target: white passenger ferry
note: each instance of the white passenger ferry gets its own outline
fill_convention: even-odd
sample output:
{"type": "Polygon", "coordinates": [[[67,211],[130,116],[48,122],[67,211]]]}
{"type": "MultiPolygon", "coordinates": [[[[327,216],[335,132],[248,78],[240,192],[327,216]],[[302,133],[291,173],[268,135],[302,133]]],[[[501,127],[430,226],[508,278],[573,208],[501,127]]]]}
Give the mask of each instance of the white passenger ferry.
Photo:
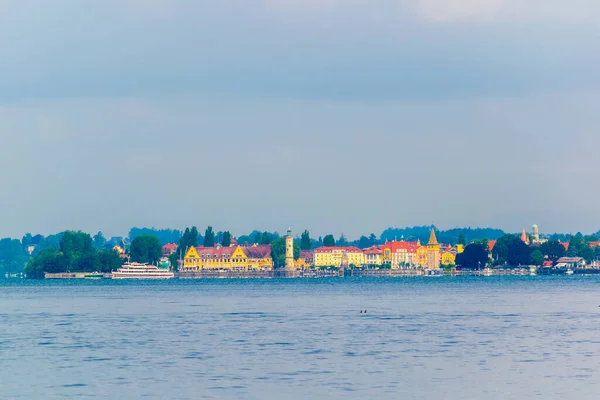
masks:
{"type": "Polygon", "coordinates": [[[160,268],[156,266],[133,262],[126,262],[122,267],[117,269],[117,271],[112,271],[112,279],[167,279],[174,278],[174,272],[171,271],[165,268],[160,268]]]}

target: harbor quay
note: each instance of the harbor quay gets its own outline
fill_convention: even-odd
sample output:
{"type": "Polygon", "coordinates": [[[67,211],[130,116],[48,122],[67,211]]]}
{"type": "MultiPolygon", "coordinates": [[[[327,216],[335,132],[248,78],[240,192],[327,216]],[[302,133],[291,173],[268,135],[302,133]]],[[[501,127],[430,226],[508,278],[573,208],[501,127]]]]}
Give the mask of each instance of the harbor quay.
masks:
{"type": "MultiPolygon", "coordinates": [[[[545,272],[540,268],[520,268],[497,268],[482,270],[442,270],[435,272],[423,270],[393,270],[385,269],[381,270],[373,269],[363,270],[359,269],[337,270],[306,270],[288,271],[284,270],[252,271],[211,270],[191,272],[176,272],[173,277],[180,279],[259,279],[319,278],[338,277],[363,277],[367,278],[388,277],[413,277],[436,276],[458,277],[463,276],[513,276],[558,275],[568,275],[563,271],[545,272]]],[[[90,277],[89,274],[77,272],[78,273],[45,273],[45,279],[112,279],[112,273],[103,273],[99,276],[90,277]]],[[[600,268],[573,269],[575,275],[593,275],[600,274],[600,268]]],[[[136,279],[156,279],[141,276],[136,279]]]]}

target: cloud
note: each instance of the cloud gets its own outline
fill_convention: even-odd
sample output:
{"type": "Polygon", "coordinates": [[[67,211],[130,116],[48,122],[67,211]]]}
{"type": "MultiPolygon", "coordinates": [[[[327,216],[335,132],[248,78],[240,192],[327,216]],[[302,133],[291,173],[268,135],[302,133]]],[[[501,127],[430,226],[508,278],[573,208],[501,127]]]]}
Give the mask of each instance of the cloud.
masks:
{"type": "Polygon", "coordinates": [[[490,20],[496,18],[505,2],[501,0],[418,0],[416,6],[416,10],[419,16],[424,19],[430,21],[477,20],[490,20]]]}
{"type": "Polygon", "coordinates": [[[513,21],[535,21],[561,23],[594,22],[599,19],[600,5],[597,0],[573,0],[567,2],[563,0],[438,0],[416,0],[415,9],[421,19],[432,22],[467,21],[484,21],[488,22],[513,21]]]}

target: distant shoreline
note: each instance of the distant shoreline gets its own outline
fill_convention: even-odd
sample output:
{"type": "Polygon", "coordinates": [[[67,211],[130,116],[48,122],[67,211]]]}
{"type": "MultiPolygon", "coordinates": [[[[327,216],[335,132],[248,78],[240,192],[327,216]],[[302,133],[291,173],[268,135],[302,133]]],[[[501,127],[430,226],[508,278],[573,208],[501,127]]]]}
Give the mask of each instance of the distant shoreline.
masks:
{"type": "MultiPolygon", "coordinates": [[[[410,277],[433,276],[504,276],[515,275],[519,276],[538,275],[566,275],[562,272],[542,273],[532,274],[529,268],[515,269],[494,269],[475,271],[435,271],[435,274],[425,270],[357,270],[335,271],[227,271],[212,271],[184,272],[176,273],[175,278],[184,279],[241,279],[245,278],[258,279],[313,278],[336,277],[410,277]]],[[[44,278],[49,280],[66,279],[86,279],[85,273],[63,273],[51,274],[47,273],[44,278]]],[[[580,269],[573,272],[579,275],[593,275],[600,274],[600,269],[580,269]]],[[[106,273],[101,279],[111,279],[110,273],[106,273]]]]}

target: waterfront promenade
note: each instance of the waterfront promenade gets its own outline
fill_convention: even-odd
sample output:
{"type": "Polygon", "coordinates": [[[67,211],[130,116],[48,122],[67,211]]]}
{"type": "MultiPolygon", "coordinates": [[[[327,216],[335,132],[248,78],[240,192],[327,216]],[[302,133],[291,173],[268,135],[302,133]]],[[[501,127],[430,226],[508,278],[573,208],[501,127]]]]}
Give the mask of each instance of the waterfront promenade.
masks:
{"type": "MultiPolygon", "coordinates": [[[[189,272],[181,272],[175,273],[175,278],[186,279],[216,279],[220,278],[231,279],[249,278],[253,279],[298,278],[347,277],[408,277],[431,276],[498,276],[548,274],[562,275],[565,271],[543,271],[539,269],[534,273],[528,268],[498,268],[475,271],[445,271],[441,270],[435,271],[430,271],[419,269],[392,270],[388,269],[357,269],[335,270],[314,270],[292,271],[281,270],[265,271],[246,271],[212,270],[189,272]]],[[[45,274],[45,279],[85,279],[87,274],[79,272],[69,273],[45,274]]],[[[575,269],[573,274],[584,275],[591,275],[600,274],[600,269],[585,268],[587,269],[575,269]]],[[[111,279],[111,273],[104,273],[101,278],[111,279]]]]}

